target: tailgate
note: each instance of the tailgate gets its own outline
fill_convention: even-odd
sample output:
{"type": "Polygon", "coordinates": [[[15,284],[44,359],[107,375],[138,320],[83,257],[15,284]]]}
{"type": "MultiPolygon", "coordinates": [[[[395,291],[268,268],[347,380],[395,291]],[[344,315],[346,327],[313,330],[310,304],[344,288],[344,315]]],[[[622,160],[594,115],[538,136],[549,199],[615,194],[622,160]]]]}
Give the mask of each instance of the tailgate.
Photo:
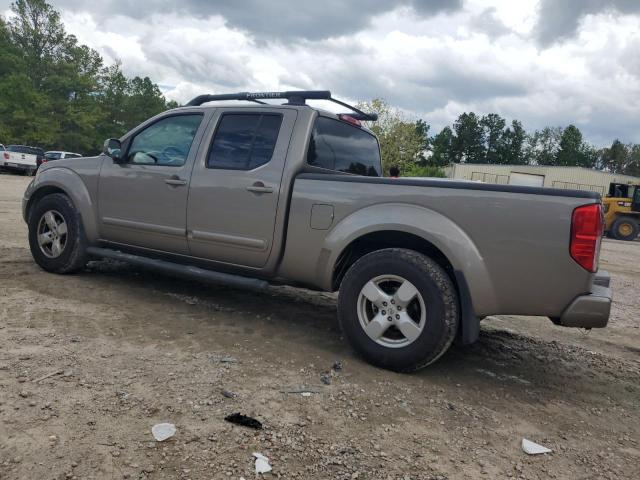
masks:
{"type": "Polygon", "coordinates": [[[28,167],[33,167],[37,166],[37,158],[35,155],[25,154],[14,152],[3,152],[2,158],[2,164],[9,167],[17,167],[21,166],[28,167]]]}

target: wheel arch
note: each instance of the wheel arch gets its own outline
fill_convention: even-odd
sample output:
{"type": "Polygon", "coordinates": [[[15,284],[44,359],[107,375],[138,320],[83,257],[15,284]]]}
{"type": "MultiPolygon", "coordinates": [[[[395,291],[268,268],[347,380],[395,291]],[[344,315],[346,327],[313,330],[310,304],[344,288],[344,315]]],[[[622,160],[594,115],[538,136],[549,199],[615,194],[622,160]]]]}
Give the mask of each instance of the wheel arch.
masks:
{"type": "Polygon", "coordinates": [[[333,268],[331,285],[333,291],[338,290],[344,276],[348,270],[358,259],[371,252],[387,248],[404,248],[420,252],[428,256],[438,263],[449,275],[455,281],[453,274],[454,268],[447,256],[431,242],[415,234],[400,230],[376,230],[362,235],[351,242],[339,253],[333,268]]]}
{"type": "Polygon", "coordinates": [[[332,290],[337,290],[348,268],[367,253],[385,248],[405,248],[425,254],[441,265],[451,278],[458,292],[461,310],[461,340],[465,343],[472,343],[477,337],[479,329],[477,318],[497,309],[496,298],[489,273],[479,252],[468,234],[451,220],[435,211],[414,205],[394,204],[367,207],[345,218],[334,228],[325,241],[325,252],[329,253],[325,258],[325,280],[332,290]]]}
{"type": "Polygon", "coordinates": [[[33,192],[30,197],[26,205],[24,216],[25,216],[25,221],[29,222],[30,216],[34,206],[43,198],[48,195],[52,194],[59,193],[69,196],[67,192],[61,188],[56,186],[50,185],[44,185],[33,192]]]}
{"type": "Polygon", "coordinates": [[[95,204],[83,180],[77,173],[65,168],[48,168],[39,174],[33,182],[29,185],[25,194],[25,200],[23,214],[24,219],[28,223],[33,208],[41,199],[50,194],[59,193],[67,196],[80,215],[86,237],[90,242],[96,240],[98,236],[95,208],[95,204]]]}

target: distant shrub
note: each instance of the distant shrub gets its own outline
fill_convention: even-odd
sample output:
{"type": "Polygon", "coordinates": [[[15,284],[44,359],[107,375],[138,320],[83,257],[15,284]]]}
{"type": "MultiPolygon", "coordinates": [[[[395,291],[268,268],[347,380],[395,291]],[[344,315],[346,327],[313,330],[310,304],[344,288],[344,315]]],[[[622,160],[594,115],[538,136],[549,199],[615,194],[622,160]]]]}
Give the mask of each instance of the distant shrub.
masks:
{"type": "Polygon", "coordinates": [[[422,166],[414,164],[404,171],[400,173],[402,177],[431,177],[444,178],[446,177],[445,173],[443,169],[435,166],[422,166]]]}

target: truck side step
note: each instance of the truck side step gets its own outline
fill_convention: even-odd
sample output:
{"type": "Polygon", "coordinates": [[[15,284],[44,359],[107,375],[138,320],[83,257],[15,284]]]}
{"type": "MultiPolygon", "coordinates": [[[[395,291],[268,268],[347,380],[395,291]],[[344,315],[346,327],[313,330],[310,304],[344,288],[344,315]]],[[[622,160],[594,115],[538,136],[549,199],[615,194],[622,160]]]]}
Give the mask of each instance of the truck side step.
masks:
{"type": "Polygon", "coordinates": [[[92,256],[106,258],[124,262],[176,276],[192,280],[197,280],[214,284],[226,286],[235,287],[257,291],[264,291],[269,287],[269,283],[263,280],[226,273],[208,270],[193,266],[179,264],[163,260],[150,258],[126,253],[119,251],[105,248],[93,247],[87,247],[87,253],[92,256]]]}

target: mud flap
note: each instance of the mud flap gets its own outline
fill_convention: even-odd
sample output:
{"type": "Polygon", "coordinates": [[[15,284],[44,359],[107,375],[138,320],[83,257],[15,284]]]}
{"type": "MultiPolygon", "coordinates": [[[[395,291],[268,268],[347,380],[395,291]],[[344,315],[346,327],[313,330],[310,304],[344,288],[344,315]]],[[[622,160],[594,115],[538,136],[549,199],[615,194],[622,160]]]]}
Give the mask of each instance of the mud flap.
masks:
{"type": "Polygon", "coordinates": [[[454,271],[458,292],[460,308],[460,324],[454,344],[459,345],[469,345],[478,340],[480,329],[480,320],[476,315],[473,306],[467,282],[462,272],[458,271],[454,271]]]}

